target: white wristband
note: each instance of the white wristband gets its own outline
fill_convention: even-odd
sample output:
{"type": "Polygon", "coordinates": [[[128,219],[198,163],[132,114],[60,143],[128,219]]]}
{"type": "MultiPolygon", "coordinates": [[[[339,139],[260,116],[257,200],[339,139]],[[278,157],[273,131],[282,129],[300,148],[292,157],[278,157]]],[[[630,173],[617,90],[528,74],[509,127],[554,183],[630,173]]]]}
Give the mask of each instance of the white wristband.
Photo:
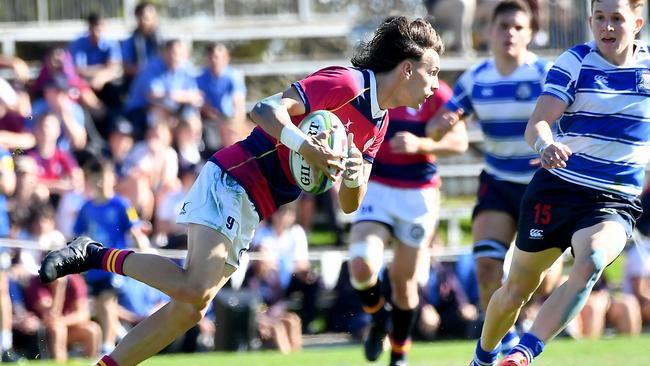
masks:
{"type": "Polygon", "coordinates": [[[292,124],[285,124],[281,132],[280,141],[283,144],[293,151],[298,152],[303,142],[306,141],[307,137],[298,127],[292,124]]]}
{"type": "Polygon", "coordinates": [[[534,144],[534,148],[536,152],[540,155],[542,154],[543,150],[552,144],[554,142],[548,143],[540,138],[542,137],[538,137],[534,144]]]}
{"type": "Polygon", "coordinates": [[[361,186],[364,182],[365,176],[363,173],[363,169],[357,176],[355,179],[351,180],[343,179],[343,182],[346,187],[351,188],[357,188],[361,186]]]}

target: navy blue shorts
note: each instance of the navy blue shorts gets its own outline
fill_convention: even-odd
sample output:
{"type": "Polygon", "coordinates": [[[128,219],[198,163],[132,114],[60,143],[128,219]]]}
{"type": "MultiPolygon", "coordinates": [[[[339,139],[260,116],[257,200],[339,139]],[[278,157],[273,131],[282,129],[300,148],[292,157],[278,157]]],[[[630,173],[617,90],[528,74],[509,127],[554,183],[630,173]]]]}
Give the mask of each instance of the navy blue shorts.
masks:
{"type": "Polygon", "coordinates": [[[576,231],[592,226],[605,221],[616,221],[623,225],[629,238],[634,230],[635,222],[642,212],[639,198],[625,196],[579,185],[564,180],[550,173],[545,169],[540,169],[535,174],[526,191],[521,203],[521,216],[519,222],[516,243],[517,248],[527,252],[538,252],[552,248],[558,248],[563,251],[571,245],[571,238],[576,231]]]}
{"type": "Polygon", "coordinates": [[[482,211],[491,210],[504,212],[512,216],[515,221],[519,219],[520,212],[519,212],[521,200],[526,189],[527,185],[497,179],[487,172],[482,171],[479,180],[479,187],[477,195],[477,202],[473,210],[472,218],[482,211]]]}

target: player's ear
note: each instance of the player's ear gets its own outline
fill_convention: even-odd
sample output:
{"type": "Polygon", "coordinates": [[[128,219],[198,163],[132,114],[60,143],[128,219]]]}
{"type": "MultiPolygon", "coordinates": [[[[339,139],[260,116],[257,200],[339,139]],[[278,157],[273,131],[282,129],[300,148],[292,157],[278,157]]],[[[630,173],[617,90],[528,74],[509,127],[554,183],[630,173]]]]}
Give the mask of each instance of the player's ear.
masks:
{"type": "Polygon", "coordinates": [[[414,65],[413,61],[409,59],[405,59],[402,63],[401,69],[403,77],[406,79],[409,79],[413,73],[414,65]]]}

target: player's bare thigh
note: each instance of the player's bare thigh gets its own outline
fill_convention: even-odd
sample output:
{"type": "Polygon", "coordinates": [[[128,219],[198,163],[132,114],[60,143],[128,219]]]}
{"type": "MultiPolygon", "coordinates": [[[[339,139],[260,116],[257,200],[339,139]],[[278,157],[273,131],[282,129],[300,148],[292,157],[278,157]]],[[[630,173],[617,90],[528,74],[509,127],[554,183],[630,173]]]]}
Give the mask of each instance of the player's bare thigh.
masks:
{"type": "Polygon", "coordinates": [[[226,263],[228,256],[228,252],[232,246],[230,240],[223,234],[209,227],[198,224],[189,224],[188,233],[188,252],[186,266],[188,287],[194,287],[209,290],[213,297],[218,289],[217,286],[233,274],[236,268],[226,263]]]}
{"type": "Polygon", "coordinates": [[[496,240],[502,243],[509,244],[513,241],[517,227],[517,222],[511,215],[505,212],[494,210],[485,210],[478,213],[474,218],[472,224],[472,233],[474,241],[487,240],[496,240]]]}
{"type": "Polygon", "coordinates": [[[362,257],[355,257],[350,260],[350,275],[360,280],[365,280],[371,277],[379,271],[379,268],[373,268],[381,265],[379,258],[383,258],[383,251],[384,247],[391,237],[391,233],[385,225],[377,222],[367,221],[363,221],[354,224],[351,229],[350,238],[351,248],[351,252],[363,252],[367,254],[362,257]],[[359,250],[353,246],[365,246],[364,250],[359,250]]]}
{"type": "Polygon", "coordinates": [[[369,221],[363,221],[354,224],[351,229],[350,236],[350,243],[365,242],[371,245],[381,244],[383,250],[383,247],[390,239],[392,235],[386,225],[377,222],[369,221]]]}

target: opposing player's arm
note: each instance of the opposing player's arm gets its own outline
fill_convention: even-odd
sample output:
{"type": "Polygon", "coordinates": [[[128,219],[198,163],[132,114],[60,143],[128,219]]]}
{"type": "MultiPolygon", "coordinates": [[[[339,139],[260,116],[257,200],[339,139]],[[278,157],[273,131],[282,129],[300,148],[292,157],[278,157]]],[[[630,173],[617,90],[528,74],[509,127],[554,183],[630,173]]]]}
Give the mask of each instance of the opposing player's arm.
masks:
{"type": "Polygon", "coordinates": [[[313,137],[308,136],[292,123],[290,116],[302,115],[306,112],[306,108],[295,88],[291,87],[282,93],[275,94],[260,101],[256,104],[251,112],[251,119],[268,133],[290,149],[299,153],[311,166],[327,175],[329,179],[335,180],[336,173],[329,169],[333,168],[337,171],[343,170],[342,157],[336,154],[328,147],[327,140],[331,130],[313,137]]]}
{"type": "Polygon", "coordinates": [[[436,141],[440,141],[447,133],[451,131],[456,124],[461,121],[464,113],[464,109],[459,109],[455,111],[450,110],[446,107],[442,107],[434,117],[426,124],[426,135],[436,141]]]}
{"type": "Polygon", "coordinates": [[[551,128],[555,121],[561,117],[567,107],[567,103],[560,99],[550,95],[541,95],[538,100],[534,110],[528,122],[525,133],[525,140],[540,156],[542,167],[547,168],[562,168],[566,167],[566,162],[571,154],[571,151],[568,146],[554,141],[552,130],[551,128]]]}

